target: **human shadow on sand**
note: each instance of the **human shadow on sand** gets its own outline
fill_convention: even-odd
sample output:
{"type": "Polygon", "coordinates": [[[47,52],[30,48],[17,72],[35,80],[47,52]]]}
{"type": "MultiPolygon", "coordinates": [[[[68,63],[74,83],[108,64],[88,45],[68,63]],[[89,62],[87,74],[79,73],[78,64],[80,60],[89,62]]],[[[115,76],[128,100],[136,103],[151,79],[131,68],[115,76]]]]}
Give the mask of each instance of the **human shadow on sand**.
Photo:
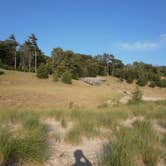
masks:
{"type": "Polygon", "coordinates": [[[92,166],[91,162],[86,158],[81,150],[76,150],[75,152],[74,150],[73,156],[74,154],[75,162],[72,166],[92,166]],[[82,161],[83,160],[85,161],[82,161]]]}

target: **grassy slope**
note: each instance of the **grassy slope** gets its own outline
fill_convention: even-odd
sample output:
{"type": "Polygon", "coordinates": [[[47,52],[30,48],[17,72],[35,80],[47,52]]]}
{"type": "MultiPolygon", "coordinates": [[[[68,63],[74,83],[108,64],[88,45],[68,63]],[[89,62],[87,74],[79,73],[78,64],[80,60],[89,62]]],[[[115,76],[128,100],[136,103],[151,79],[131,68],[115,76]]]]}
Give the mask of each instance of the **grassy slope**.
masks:
{"type": "MultiPolygon", "coordinates": [[[[41,162],[47,158],[47,150],[48,146],[46,142],[48,138],[47,132],[47,126],[41,123],[44,119],[51,118],[61,122],[62,127],[67,126],[69,121],[74,124],[65,138],[65,142],[74,144],[81,142],[82,137],[96,137],[107,138],[111,141],[107,146],[108,148],[106,153],[104,152],[104,158],[101,159],[104,166],[117,166],[132,165],[137,162],[144,162],[145,165],[156,165],[160,158],[165,159],[166,150],[165,143],[165,134],[154,131],[153,122],[156,121],[165,128],[166,114],[166,102],[145,102],[140,104],[130,105],[120,105],[113,107],[109,107],[96,109],[97,106],[102,104],[105,101],[120,96],[121,91],[132,91],[135,87],[135,85],[131,85],[117,81],[115,78],[109,78],[105,84],[99,87],[89,86],[79,81],[74,81],[73,85],[66,85],[59,82],[55,84],[51,79],[47,80],[39,80],[31,73],[26,73],[11,71],[6,71],[6,75],[0,76],[0,132],[0,163],[9,164],[9,163],[17,160],[34,162],[35,161],[41,162]],[[127,128],[121,125],[121,121],[124,121],[130,117],[145,117],[143,122],[133,124],[133,128],[127,128]],[[69,106],[72,101],[81,107],[80,108],[68,109],[61,109],[69,106]],[[42,157],[41,151],[46,153],[42,157]],[[31,148],[30,143],[35,149],[31,148]],[[112,149],[114,153],[112,158],[112,149]],[[38,112],[31,110],[35,110],[38,109],[38,112]]],[[[166,97],[165,89],[161,89],[157,88],[153,89],[146,87],[142,89],[145,95],[151,97],[166,97]]]]}
{"type": "MultiPolygon", "coordinates": [[[[28,73],[13,71],[6,71],[5,75],[0,76],[0,106],[9,108],[15,106],[15,107],[39,109],[44,109],[63,108],[68,107],[73,102],[77,107],[86,108],[95,108],[100,105],[104,103],[105,101],[110,100],[114,98],[118,98],[124,96],[123,91],[127,91],[131,92],[135,88],[135,84],[128,84],[124,82],[123,83],[119,81],[115,78],[108,78],[106,83],[99,87],[94,86],[90,86],[80,81],[73,81],[73,85],[66,85],[62,83],[58,82],[58,83],[53,82],[51,78],[47,80],[41,80],[35,77],[35,73],[28,73]]],[[[142,88],[144,95],[151,97],[157,97],[166,98],[166,89],[162,89],[156,88],[153,89],[146,87],[142,88]]]]}

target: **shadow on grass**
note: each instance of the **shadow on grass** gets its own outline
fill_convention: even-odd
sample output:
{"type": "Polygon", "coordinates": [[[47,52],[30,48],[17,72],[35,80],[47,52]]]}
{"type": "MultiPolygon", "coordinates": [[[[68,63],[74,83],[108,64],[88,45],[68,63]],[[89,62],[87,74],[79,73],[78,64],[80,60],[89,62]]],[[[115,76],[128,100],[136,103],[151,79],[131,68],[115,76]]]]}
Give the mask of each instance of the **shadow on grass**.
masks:
{"type": "Polygon", "coordinates": [[[81,150],[76,150],[75,152],[74,150],[74,154],[75,162],[72,166],[92,166],[91,162],[86,158],[81,150]],[[83,160],[85,161],[82,161],[83,160]]]}

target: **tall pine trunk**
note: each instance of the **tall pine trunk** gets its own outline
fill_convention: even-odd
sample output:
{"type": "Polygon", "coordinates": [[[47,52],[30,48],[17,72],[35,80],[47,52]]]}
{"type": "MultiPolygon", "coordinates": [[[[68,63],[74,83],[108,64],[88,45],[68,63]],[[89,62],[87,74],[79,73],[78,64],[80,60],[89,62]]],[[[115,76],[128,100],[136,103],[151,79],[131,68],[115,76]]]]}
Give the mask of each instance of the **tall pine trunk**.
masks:
{"type": "Polygon", "coordinates": [[[16,71],[17,65],[17,60],[16,51],[15,51],[14,64],[14,68],[16,71]]]}
{"type": "Polygon", "coordinates": [[[37,59],[36,48],[35,51],[35,72],[37,72],[37,59]]]}
{"type": "Polygon", "coordinates": [[[29,73],[31,70],[31,68],[32,56],[30,51],[28,61],[29,73]]]}

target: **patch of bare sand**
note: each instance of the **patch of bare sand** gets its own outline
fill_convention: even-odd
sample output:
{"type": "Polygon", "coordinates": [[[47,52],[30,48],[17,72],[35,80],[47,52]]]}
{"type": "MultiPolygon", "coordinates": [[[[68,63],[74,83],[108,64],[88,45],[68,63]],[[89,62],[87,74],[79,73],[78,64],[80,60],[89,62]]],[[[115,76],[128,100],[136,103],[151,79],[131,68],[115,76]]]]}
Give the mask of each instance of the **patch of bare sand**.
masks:
{"type": "Polygon", "coordinates": [[[165,166],[166,164],[164,161],[165,160],[159,160],[159,163],[158,161],[157,166],[165,166]]]}
{"type": "Polygon", "coordinates": [[[78,164],[78,160],[83,163],[89,163],[93,165],[96,165],[99,154],[100,154],[104,143],[106,143],[106,140],[101,140],[100,138],[96,138],[90,139],[83,137],[82,142],[81,144],[77,145],[72,145],[65,142],[64,139],[65,136],[68,132],[72,126],[72,123],[66,126],[68,126],[67,128],[63,128],[60,123],[56,121],[53,119],[47,119],[44,123],[48,125],[49,129],[49,142],[51,151],[49,160],[45,163],[45,166],[70,166],[78,164]],[[57,129],[60,131],[62,139],[60,141],[56,141],[52,136],[56,131],[57,129]]]}
{"type": "Polygon", "coordinates": [[[143,96],[143,100],[146,101],[154,101],[165,100],[165,98],[159,97],[153,97],[143,96]]]}
{"type": "Polygon", "coordinates": [[[144,117],[142,116],[134,117],[136,116],[132,116],[130,117],[125,120],[120,122],[120,126],[121,125],[124,127],[131,127],[129,128],[133,127],[133,123],[137,121],[138,120],[139,121],[143,121],[144,119],[144,117]]]}
{"type": "Polygon", "coordinates": [[[160,125],[159,125],[157,121],[154,121],[153,124],[155,130],[162,134],[165,134],[166,133],[166,129],[160,125]]]}
{"type": "MultiPolygon", "coordinates": [[[[118,101],[123,104],[127,104],[132,98],[132,93],[129,91],[119,91],[125,96],[121,97],[122,98],[118,101]]],[[[147,101],[154,101],[165,100],[166,98],[164,97],[159,96],[161,97],[158,96],[149,96],[143,95],[142,100],[147,101]]]]}

